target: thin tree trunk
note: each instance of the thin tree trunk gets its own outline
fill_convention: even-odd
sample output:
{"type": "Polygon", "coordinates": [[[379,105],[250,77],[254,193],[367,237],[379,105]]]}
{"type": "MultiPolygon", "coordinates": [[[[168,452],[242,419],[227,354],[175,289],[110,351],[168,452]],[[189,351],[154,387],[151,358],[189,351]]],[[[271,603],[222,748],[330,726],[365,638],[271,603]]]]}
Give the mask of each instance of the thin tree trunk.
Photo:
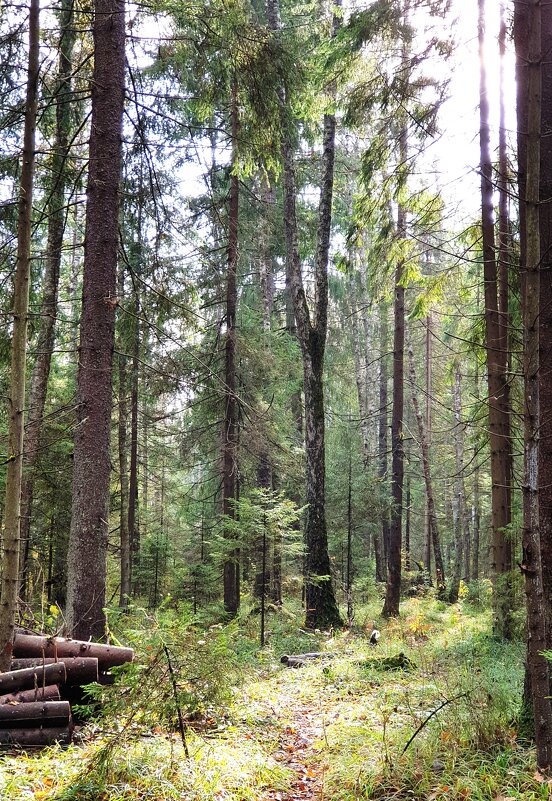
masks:
{"type": "Polygon", "coordinates": [[[349,442],[348,469],[348,482],[347,505],[347,553],[346,576],[347,625],[352,627],[354,614],[352,590],[353,567],[352,540],[353,528],[352,505],[352,452],[351,445],[349,442]]]}
{"type": "MultiPolygon", "coordinates": [[[[127,357],[124,352],[124,343],[120,342],[118,359],[119,364],[118,387],[119,391],[118,418],[118,443],[120,490],[120,509],[119,520],[120,530],[119,534],[120,544],[120,592],[119,605],[123,608],[128,606],[131,589],[130,562],[131,557],[130,548],[130,540],[128,524],[129,490],[129,483],[127,449],[127,417],[128,413],[127,398],[127,357]]],[[[124,299],[124,270],[120,267],[119,282],[119,298],[124,299]]]]}
{"type": "Polygon", "coordinates": [[[92,89],[92,109],[89,157],[88,196],[86,216],[83,300],[81,319],[77,397],[78,405],[74,455],[72,516],[69,545],[66,626],[72,636],[83,639],[102,637],[105,632],[106,559],[108,539],[111,410],[112,402],[112,366],[114,343],[119,196],[121,168],[125,62],[125,0],[95,0],[93,30],[95,56],[92,89]]]}
{"type": "Polygon", "coordinates": [[[444,590],[445,582],[445,574],[442,556],[440,537],[432,481],[428,442],[423,418],[417,394],[417,385],[413,351],[411,342],[408,338],[409,377],[412,401],[416,419],[422,459],[422,464],[426,493],[426,503],[428,514],[430,531],[435,561],[437,587],[440,593],[444,590]]]}
{"type": "Polygon", "coordinates": [[[358,321],[359,312],[356,300],[356,294],[357,288],[354,282],[353,275],[350,275],[348,284],[349,304],[349,312],[351,324],[351,339],[356,382],[362,440],[363,457],[364,463],[368,464],[370,453],[367,401],[366,372],[366,361],[361,352],[367,353],[366,342],[362,348],[361,337],[358,321]]]}
{"type": "MultiPolygon", "coordinates": [[[[469,542],[470,534],[468,512],[466,501],[464,483],[464,454],[461,393],[461,377],[459,364],[456,362],[453,392],[453,403],[455,422],[454,434],[455,446],[455,460],[456,474],[455,478],[456,490],[456,502],[458,518],[458,524],[456,528],[456,536],[455,559],[449,598],[450,603],[456,603],[459,596],[460,583],[465,566],[465,550],[469,542]]],[[[469,574],[469,557],[468,559],[468,576],[469,574]]]]}
{"type": "Polygon", "coordinates": [[[406,479],[406,498],[405,521],[405,570],[410,572],[411,568],[411,485],[410,472],[408,472],[406,479]]]}
{"type": "Polygon", "coordinates": [[[389,511],[387,506],[388,436],[388,369],[387,364],[388,328],[387,305],[383,300],[379,306],[380,336],[380,346],[381,350],[379,384],[379,411],[378,434],[378,476],[380,483],[380,493],[382,500],[381,527],[381,542],[378,534],[374,534],[374,546],[376,557],[376,581],[386,581],[387,569],[387,557],[389,537],[389,511]],[[382,556],[381,560],[378,560],[378,555],[382,556]]]}
{"type": "MultiPolygon", "coordinates": [[[[223,438],[223,514],[231,519],[235,517],[234,503],[236,499],[238,432],[238,409],[236,375],[236,328],[239,196],[239,182],[237,174],[232,174],[229,199],[228,260],[226,306],[225,380],[224,402],[225,406],[223,438]]],[[[239,555],[233,550],[225,558],[223,573],[224,607],[226,612],[234,616],[238,611],[240,603],[240,572],[239,555]]],[[[232,89],[231,125],[232,129],[232,168],[236,167],[237,161],[238,116],[237,95],[237,83],[235,78],[232,89]]]]}
{"type": "Polygon", "coordinates": [[[135,595],[139,590],[139,573],[138,568],[140,560],[140,529],[138,516],[139,482],[138,447],[139,413],[139,373],[141,328],[140,323],[141,305],[138,284],[134,285],[133,336],[133,346],[130,385],[130,461],[128,497],[128,520],[127,525],[129,540],[129,584],[135,595]]]}
{"type": "Polygon", "coordinates": [[[9,670],[18,600],[21,507],[20,503],[23,462],[23,447],[28,310],[29,306],[30,260],[36,120],[39,71],[39,0],[31,0],[29,20],[29,48],[22,159],[18,206],[17,253],[14,288],[13,323],[9,396],[8,451],[3,535],[2,542],[2,578],[0,598],[0,672],[9,670]]]}
{"type": "Polygon", "coordinates": [[[62,245],[65,226],[65,197],[70,178],[68,169],[69,143],[71,128],[71,104],[72,54],[76,36],[73,19],[73,0],[64,0],[61,10],[57,75],[53,91],[56,110],[56,125],[51,166],[52,183],[47,204],[48,229],[43,289],[37,340],[37,353],[32,372],[28,405],[29,411],[24,437],[23,470],[21,494],[21,524],[20,539],[23,557],[21,567],[21,595],[25,599],[34,487],[35,472],[39,454],[39,448],[52,354],[54,344],[62,245]]]}
{"type": "MultiPolygon", "coordinates": [[[[393,403],[391,433],[392,461],[392,496],[393,504],[389,537],[386,594],[382,613],[384,617],[393,617],[399,614],[401,582],[402,518],[403,506],[404,451],[403,432],[404,400],[404,355],[405,333],[405,289],[403,283],[404,260],[398,259],[395,275],[393,370],[393,403]]],[[[406,231],[406,211],[403,204],[398,203],[397,234],[399,238],[404,238],[406,231]]],[[[407,129],[403,127],[400,137],[400,164],[406,164],[408,155],[407,129]]]]}
{"type": "MultiPolygon", "coordinates": [[[[426,319],[426,353],[425,376],[426,388],[425,427],[428,452],[431,446],[431,432],[432,426],[431,405],[433,362],[432,333],[431,325],[432,323],[431,310],[426,319]]],[[[424,524],[424,554],[423,563],[429,579],[431,579],[431,532],[430,513],[426,495],[426,503],[424,524]]]]}
{"type": "Polygon", "coordinates": [[[489,430],[491,457],[492,548],[495,583],[493,598],[494,604],[495,629],[500,635],[509,639],[512,634],[511,611],[513,607],[511,579],[512,559],[510,541],[506,531],[511,521],[510,496],[510,481],[508,461],[509,441],[509,422],[505,399],[507,380],[507,354],[504,349],[498,308],[497,263],[495,251],[492,168],[490,146],[489,107],[484,56],[485,22],[485,0],[479,0],[480,94],[480,162],[481,184],[486,346],[489,407],[489,430]]]}

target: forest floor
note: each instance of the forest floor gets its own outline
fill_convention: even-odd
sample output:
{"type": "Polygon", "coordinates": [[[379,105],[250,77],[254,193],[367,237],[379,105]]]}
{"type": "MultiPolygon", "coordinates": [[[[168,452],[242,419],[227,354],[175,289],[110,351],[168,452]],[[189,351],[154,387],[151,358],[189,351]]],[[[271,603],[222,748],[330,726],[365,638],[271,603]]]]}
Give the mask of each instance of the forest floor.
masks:
{"type": "MultiPolygon", "coordinates": [[[[166,733],[158,725],[142,723],[139,731],[102,718],[82,730],[79,741],[71,747],[0,756],[0,799],[14,801],[239,801],[325,801],[439,799],[485,801],[534,801],[550,797],[551,787],[534,769],[534,753],[520,741],[515,721],[519,708],[523,655],[521,646],[496,642],[489,634],[490,613],[459,604],[451,607],[432,601],[409,601],[400,619],[382,626],[381,642],[374,648],[369,646],[370,616],[353,632],[306,634],[289,622],[273,635],[272,644],[243,665],[246,672],[229,705],[188,730],[189,759],[185,758],[179,735],[166,733]],[[286,668],[278,662],[281,654],[318,650],[334,655],[297,669],[286,668]],[[402,669],[393,669],[393,661],[401,654],[402,669]]],[[[251,638],[252,631],[242,630],[241,636],[251,638]]]]}

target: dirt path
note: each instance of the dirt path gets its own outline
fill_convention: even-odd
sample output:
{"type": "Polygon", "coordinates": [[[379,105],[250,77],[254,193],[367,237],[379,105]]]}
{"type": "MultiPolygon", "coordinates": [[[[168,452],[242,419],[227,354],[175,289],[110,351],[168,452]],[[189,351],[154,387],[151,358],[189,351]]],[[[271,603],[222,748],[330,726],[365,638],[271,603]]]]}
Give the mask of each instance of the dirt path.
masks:
{"type": "Polygon", "coordinates": [[[268,790],[261,796],[263,801],[321,801],[324,797],[324,751],[327,746],[325,731],[327,724],[338,716],[337,704],[325,699],[304,681],[303,673],[295,672],[283,675],[277,683],[271,705],[272,712],[275,717],[278,730],[276,746],[270,756],[292,773],[289,791],[268,790]]]}

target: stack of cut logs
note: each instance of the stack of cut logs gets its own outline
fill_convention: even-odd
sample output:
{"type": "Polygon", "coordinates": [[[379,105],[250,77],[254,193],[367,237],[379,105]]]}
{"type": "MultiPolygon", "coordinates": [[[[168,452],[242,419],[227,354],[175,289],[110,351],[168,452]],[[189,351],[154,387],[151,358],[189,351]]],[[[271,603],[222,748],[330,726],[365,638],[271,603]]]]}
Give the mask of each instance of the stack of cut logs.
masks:
{"type": "Polygon", "coordinates": [[[56,742],[66,744],[71,742],[74,727],[70,701],[82,700],[81,686],[96,682],[106,684],[113,683],[111,668],[132,661],[134,654],[132,649],[97,643],[34,634],[19,630],[15,635],[10,672],[0,673],[0,745],[43,746],[56,742]]]}

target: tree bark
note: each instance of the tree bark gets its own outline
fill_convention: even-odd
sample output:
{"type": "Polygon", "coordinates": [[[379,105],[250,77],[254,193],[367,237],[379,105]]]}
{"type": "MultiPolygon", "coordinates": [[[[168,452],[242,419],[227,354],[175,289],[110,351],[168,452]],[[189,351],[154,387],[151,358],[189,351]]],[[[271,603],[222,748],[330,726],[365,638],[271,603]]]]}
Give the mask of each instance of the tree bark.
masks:
{"type": "Polygon", "coordinates": [[[44,687],[38,687],[27,690],[18,691],[8,694],[0,695],[0,704],[7,704],[15,702],[22,703],[41,701],[57,701],[62,700],[58,685],[48,685],[44,687]]]}
{"type": "Polygon", "coordinates": [[[29,728],[41,726],[68,727],[71,717],[71,709],[68,701],[46,702],[37,702],[27,702],[13,705],[9,704],[0,705],[0,729],[4,730],[8,728],[21,727],[29,728]]]}
{"type": "Polygon", "coordinates": [[[72,731],[70,727],[53,727],[49,728],[17,729],[6,729],[0,730],[0,744],[4,745],[35,746],[48,746],[56,743],[65,745],[70,744],[72,737],[72,731]]]}
{"type": "Polygon", "coordinates": [[[13,671],[33,667],[39,667],[42,665],[55,664],[61,662],[65,665],[66,671],[66,684],[70,686],[87,684],[98,681],[99,673],[98,659],[91,657],[83,657],[79,658],[71,657],[36,657],[32,658],[18,658],[11,661],[10,669],[13,671]]]}
{"type": "Polygon", "coordinates": [[[417,395],[417,388],[413,349],[410,341],[408,341],[409,375],[412,400],[416,419],[422,459],[422,463],[426,493],[426,503],[430,533],[433,545],[436,573],[436,581],[439,592],[443,592],[445,585],[445,574],[442,556],[439,529],[434,497],[428,444],[424,422],[417,395]]]}
{"type": "Polygon", "coordinates": [[[132,661],[134,657],[133,649],[92,642],[87,642],[71,639],[17,633],[15,636],[13,652],[14,658],[91,658],[97,658],[100,670],[105,670],[111,667],[121,665],[132,661]]]}
{"type": "Polygon", "coordinates": [[[60,13],[57,75],[53,89],[56,114],[56,124],[51,163],[51,183],[47,204],[48,228],[45,266],[37,341],[37,352],[31,376],[28,407],[29,411],[24,437],[23,468],[21,495],[21,522],[20,541],[22,550],[21,571],[21,594],[24,599],[27,594],[27,575],[35,472],[39,454],[39,448],[52,354],[54,343],[62,246],[65,227],[65,197],[70,179],[68,167],[71,127],[72,67],[72,54],[76,37],[72,0],[64,0],[60,13]]]}
{"type": "MultiPolygon", "coordinates": [[[[401,565],[404,459],[403,427],[404,405],[404,355],[405,333],[405,289],[403,283],[404,262],[401,257],[397,263],[395,275],[394,326],[393,362],[393,404],[391,430],[392,464],[392,506],[387,563],[387,575],[386,594],[382,614],[385,618],[399,616],[401,581],[401,565]]],[[[402,239],[406,232],[406,211],[403,204],[399,202],[397,222],[397,236],[402,239]]],[[[400,133],[400,164],[406,164],[408,155],[407,130],[405,126],[400,133]]]]}
{"type": "MultiPolygon", "coordinates": [[[[234,172],[237,168],[237,148],[238,126],[237,82],[234,78],[232,89],[231,125],[232,131],[232,168],[229,203],[228,244],[227,254],[228,260],[226,306],[225,379],[224,404],[225,408],[223,438],[223,515],[233,519],[236,513],[234,506],[237,490],[238,452],[238,408],[236,374],[236,326],[237,292],[239,187],[238,175],[234,172]]],[[[224,607],[226,612],[232,616],[238,613],[240,602],[240,571],[239,554],[233,548],[225,559],[223,570],[224,607]]]]}
{"type": "MultiPolygon", "coordinates": [[[[134,298],[134,321],[132,361],[130,381],[130,401],[131,409],[130,432],[130,463],[128,501],[128,520],[127,525],[129,540],[129,589],[136,594],[140,589],[139,582],[138,567],[140,560],[140,529],[138,513],[139,488],[138,447],[139,410],[139,386],[141,331],[140,321],[141,307],[138,283],[135,282],[133,294],[134,298]]],[[[143,471],[147,470],[146,464],[143,471]]]]}
{"type": "Polygon", "coordinates": [[[63,663],[54,664],[34,667],[18,670],[4,672],[0,673],[0,694],[12,693],[16,691],[32,689],[38,686],[45,686],[51,684],[63,684],[66,680],[66,669],[63,663]]]}
{"type": "Polygon", "coordinates": [[[386,582],[387,568],[387,557],[389,537],[389,512],[387,504],[388,464],[388,372],[387,358],[388,338],[388,313],[385,301],[381,301],[379,307],[380,341],[379,404],[378,439],[378,477],[380,484],[381,510],[381,541],[378,534],[374,534],[374,546],[376,557],[376,581],[386,582]],[[377,556],[381,555],[380,561],[377,556]]]}
{"type": "Polygon", "coordinates": [[[552,456],[552,236],[552,62],[550,58],[550,43],[552,39],[552,5],[545,4],[541,5],[542,48],[543,56],[541,70],[542,80],[540,176],[540,247],[541,251],[539,333],[539,390],[541,409],[539,447],[539,519],[545,601],[547,608],[547,649],[552,651],[552,478],[551,474],[552,456]]]}
{"type": "Polygon", "coordinates": [[[491,458],[492,549],[495,582],[494,591],[494,623],[496,632],[507,639],[511,638],[512,632],[511,612],[513,605],[511,580],[512,558],[508,529],[511,521],[510,496],[510,477],[508,473],[509,429],[508,413],[505,402],[505,395],[507,384],[507,354],[504,349],[498,308],[497,263],[495,248],[492,167],[490,147],[489,107],[484,56],[485,24],[485,0],[479,0],[479,19],[478,30],[480,54],[480,157],[484,278],[485,321],[489,416],[489,431],[491,458]]]}
{"type": "Polygon", "coordinates": [[[68,554],[68,575],[66,621],[67,629],[72,635],[85,638],[105,636],[106,561],[108,538],[110,463],[110,439],[112,392],[112,367],[114,343],[119,196],[121,169],[125,55],[125,0],[95,0],[93,29],[94,43],[94,62],[86,219],[82,314],[81,318],[77,394],[78,405],[74,457],[72,514],[68,554]]]}
{"type": "Polygon", "coordinates": [[[524,445],[525,463],[523,497],[523,548],[522,571],[524,575],[527,606],[527,667],[534,712],[537,764],[540,770],[549,771],[552,764],[552,719],[548,663],[543,654],[547,647],[547,632],[548,614],[544,596],[540,528],[539,489],[539,444],[541,413],[539,390],[539,352],[541,243],[540,206],[542,76],[542,25],[540,0],[532,0],[528,3],[515,2],[514,15],[519,73],[527,101],[518,110],[519,136],[524,141],[521,162],[525,168],[526,178],[524,197],[524,252],[522,256],[522,311],[524,327],[524,346],[525,412],[524,445]]]}
{"type": "MultiPolygon", "coordinates": [[[[336,119],[334,114],[324,115],[321,186],[315,269],[315,303],[312,321],[304,288],[298,242],[295,169],[291,145],[287,131],[287,122],[283,95],[280,99],[284,133],[281,141],[284,179],[284,214],[287,260],[297,331],[303,357],[306,461],[306,496],[307,508],[305,528],[306,627],[323,627],[342,624],[334,594],[328,548],[325,509],[325,429],[323,383],[323,367],[327,331],[328,281],[327,273],[332,211],[336,119]]],[[[276,0],[269,0],[268,15],[270,28],[276,33],[279,28],[279,11],[276,0]]],[[[338,19],[334,16],[333,27],[334,36],[338,26],[338,19]]]]}
{"type": "Polygon", "coordinates": [[[464,462],[463,427],[461,419],[461,378],[459,366],[456,362],[453,390],[453,403],[455,423],[454,433],[455,449],[455,465],[456,469],[455,482],[456,505],[458,521],[455,530],[456,535],[454,564],[449,597],[449,603],[456,603],[459,596],[460,583],[464,567],[464,552],[470,536],[468,514],[464,484],[464,462]]]}
{"type": "MultiPolygon", "coordinates": [[[[128,606],[131,590],[130,564],[131,560],[129,526],[128,528],[129,498],[129,485],[127,447],[127,418],[128,414],[127,397],[127,357],[125,353],[124,343],[121,338],[118,357],[119,366],[118,381],[119,398],[118,409],[118,444],[119,466],[120,496],[119,532],[120,548],[120,585],[119,606],[124,609],[128,606]]],[[[120,267],[119,284],[119,299],[124,299],[124,271],[120,267]]]]}
{"type": "Polygon", "coordinates": [[[23,462],[23,447],[28,314],[29,304],[31,225],[35,155],[35,141],[39,67],[39,0],[31,0],[29,23],[29,52],[24,124],[22,162],[18,206],[17,252],[14,288],[13,323],[9,396],[8,449],[2,551],[2,579],[0,597],[0,671],[5,670],[10,662],[18,600],[21,509],[20,505],[23,462]]]}

